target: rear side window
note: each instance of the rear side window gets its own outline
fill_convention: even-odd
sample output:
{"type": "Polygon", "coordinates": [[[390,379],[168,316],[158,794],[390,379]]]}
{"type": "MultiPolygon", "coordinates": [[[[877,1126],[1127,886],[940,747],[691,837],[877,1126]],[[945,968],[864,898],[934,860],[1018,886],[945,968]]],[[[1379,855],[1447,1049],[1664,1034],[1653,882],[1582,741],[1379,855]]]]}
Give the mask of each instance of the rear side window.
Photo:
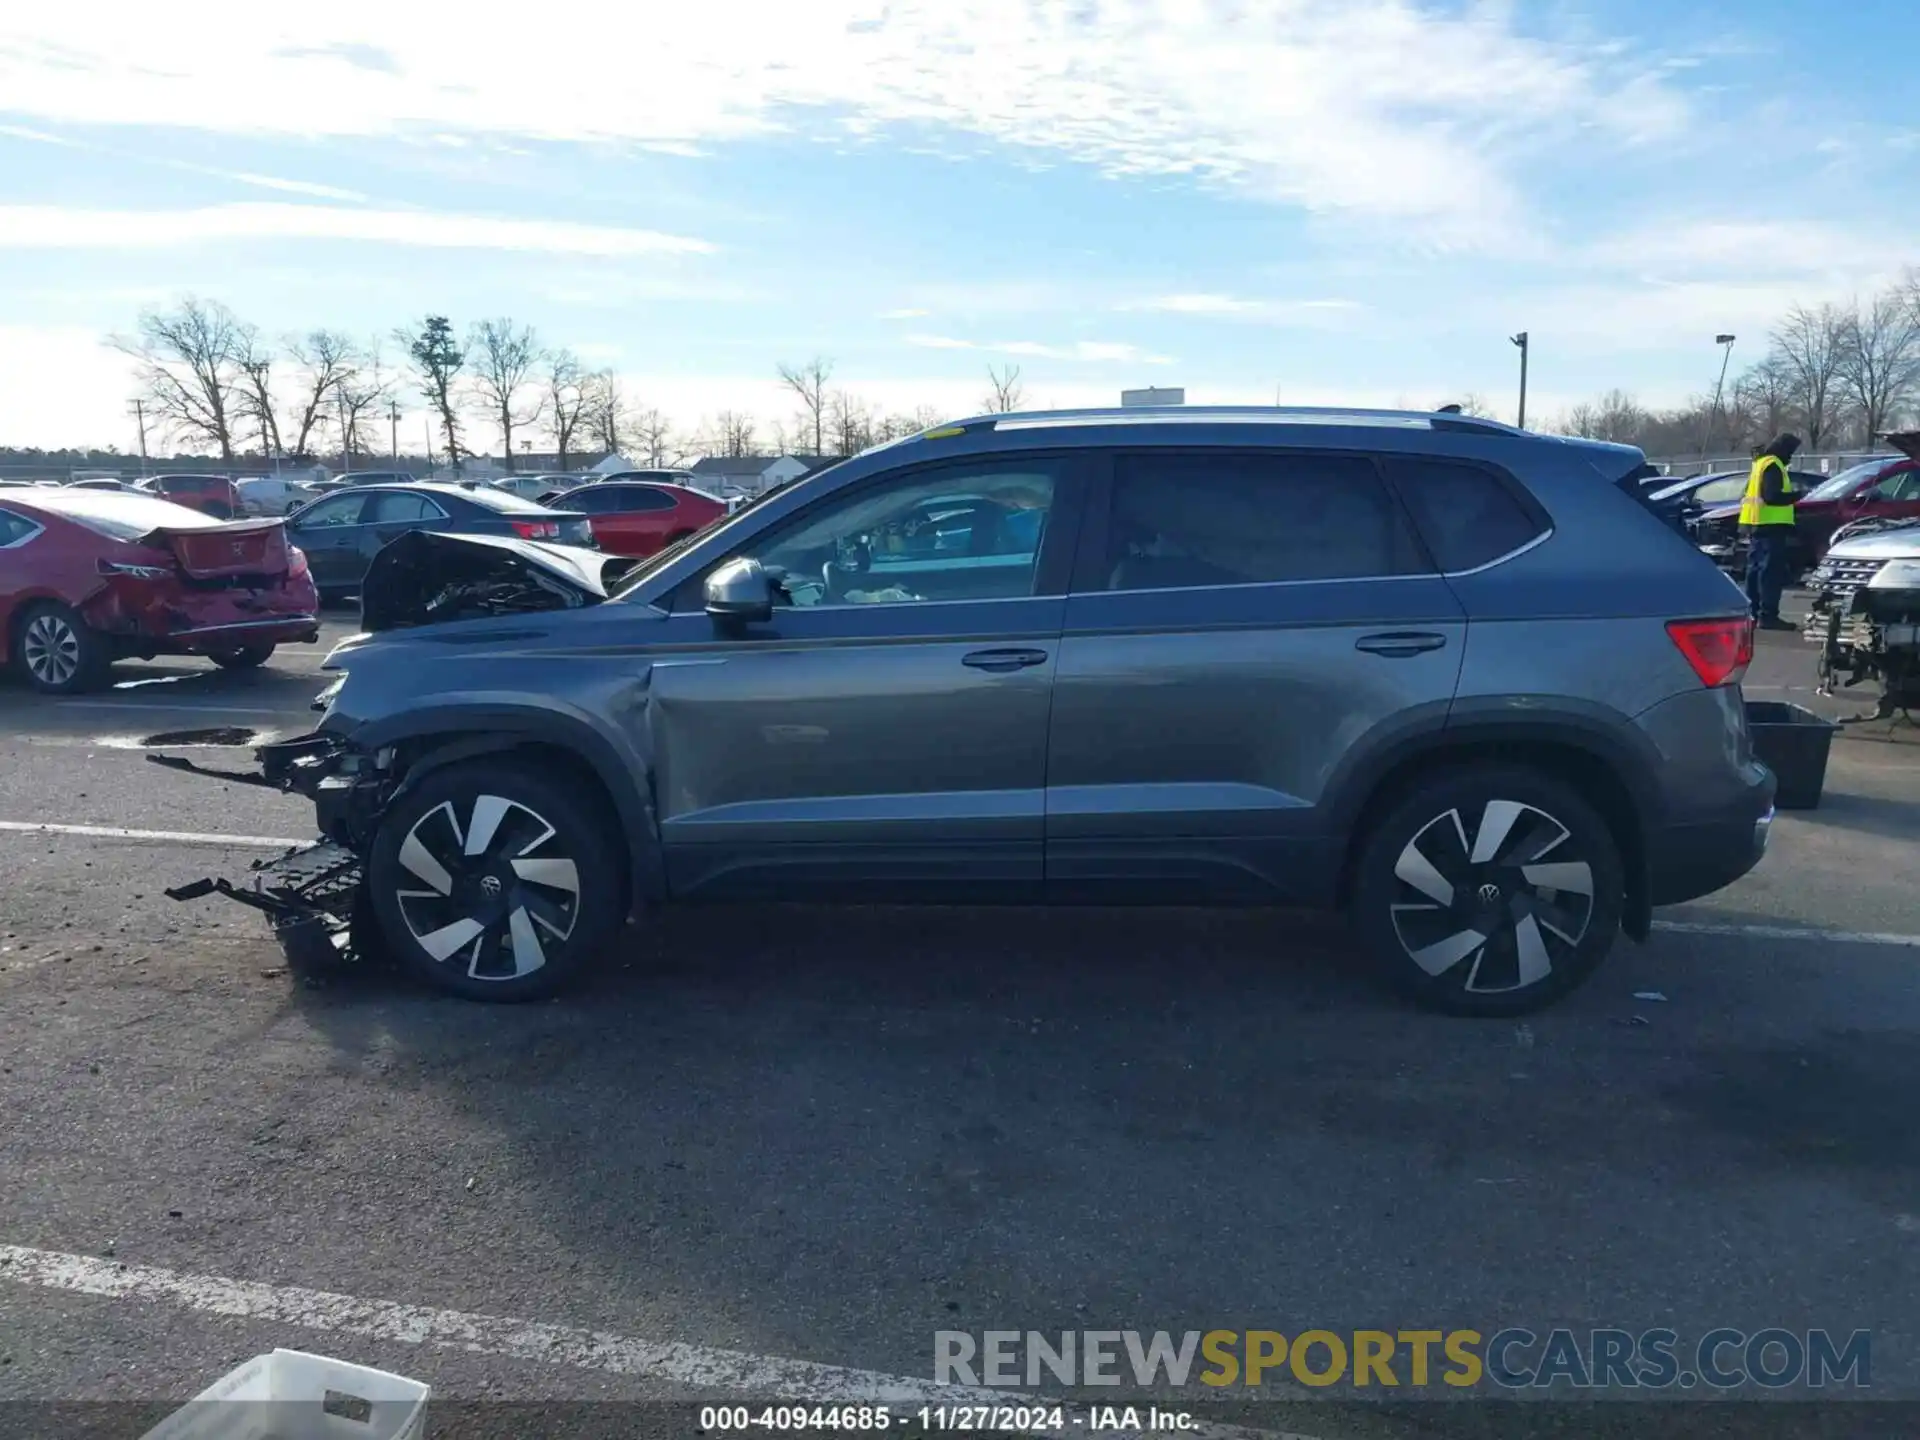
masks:
{"type": "Polygon", "coordinates": [[[1412,536],[1371,461],[1362,458],[1305,454],[1168,452],[1122,455],[1116,460],[1105,575],[1108,590],[1179,588],[1405,575],[1425,570],[1412,536]]]}
{"type": "Polygon", "coordinates": [[[673,497],[661,491],[645,486],[621,487],[618,509],[628,512],[655,511],[673,509],[676,502],[673,497]]]}
{"type": "Polygon", "coordinates": [[[40,527],[35,523],[11,511],[0,509],[0,548],[6,548],[20,542],[36,532],[40,527]]]}
{"type": "Polygon", "coordinates": [[[366,523],[389,524],[444,518],[446,512],[427,495],[387,492],[374,495],[370,515],[366,523]]]}
{"type": "Polygon", "coordinates": [[[1546,518],[1516,495],[1511,487],[1488,470],[1470,464],[1430,458],[1384,458],[1384,464],[1440,570],[1451,573],[1475,569],[1521,548],[1547,530],[1546,518]]]}

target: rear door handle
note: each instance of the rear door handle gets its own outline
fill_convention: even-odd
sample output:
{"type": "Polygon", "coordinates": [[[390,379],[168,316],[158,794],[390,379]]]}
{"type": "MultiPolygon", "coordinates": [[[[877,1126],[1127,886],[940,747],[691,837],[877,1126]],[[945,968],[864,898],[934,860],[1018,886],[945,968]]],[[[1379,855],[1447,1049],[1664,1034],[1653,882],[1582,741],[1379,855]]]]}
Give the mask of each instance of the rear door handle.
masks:
{"type": "Polygon", "coordinates": [[[1443,648],[1447,642],[1444,635],[1428,632],[1389,632],[1364,636],[1355,642],[1355,649],[1392,658],[1405,658],[1443,648]]]}
{"type": "Polygon", "coordinates": [[[1048,660],[1048,652],[1037,649],[984,649],[963,656],[962,663],[968,667],[995,673],[1005,673],[1043,664],[1048,660]]]}

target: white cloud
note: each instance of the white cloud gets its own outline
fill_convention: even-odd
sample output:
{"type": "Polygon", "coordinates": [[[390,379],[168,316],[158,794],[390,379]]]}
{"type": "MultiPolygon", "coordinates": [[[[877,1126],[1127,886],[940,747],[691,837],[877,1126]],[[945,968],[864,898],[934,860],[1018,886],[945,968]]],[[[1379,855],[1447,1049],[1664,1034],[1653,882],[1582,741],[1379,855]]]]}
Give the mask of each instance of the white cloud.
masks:
{"type": "Polygon", "coordinates": [[[120,7],[107,27],[88,6],[20,7],[0,31],[0,90],[14,114],[82,124],[169,125],[284,135],[475,134],[632,142],[685,149],[792,126],[856,144],[889,125],[938,126],[1121,174],[1208,177],[1265,198],[1417,222],[1428,240],[1499,241],[1520,216],[1510,168],[1518,157],[1653,140],[1679,131],[1688,117],[1669,72],[1620,43],[1558,43],[1521,30],[1515,6],[1476,3],[1458,14],[1396,0],[1301,0],[1237,12],[1184,0],[1139,0],[1098,13],[1011,0],[827,0],[778,7],[759,0],[710,0],[698,6],[607,7],[595,13],[592,45],[580,46],[578,27],[446,26],[436,10],[372,0],[340,0],[318,7],[250,0],[203,0],[190,27],[164,9],[120,7]],[[546,72],[570,76],[566,105],[522,78],[546,72]],[[646,84],[633,84],[632,55],[648,55],[646,84]]]}
{"type": "Polygon", "coordinates": [[[881,320],[898,321],[913,319],[926,318],[929,313],[926,309],[910,308],[899,308],[882,312],[876,317],[881,320]]]}
{"type": "Polygon", "coordinates": [[[986,342],[977,342],[938,334],[913,334],[905,337],[906,343],[920,348],[977,351],[1013,356],[1097,363],[1129,363],[1157,365],[1171,363],[1172,357],[1150,352],[1130,343],[1085,341],[1064,345],[1022,340],[986,342]]]}
{"type": "Polygon", "coordinates": [[[1340,299],[1323,299],[1300,301],[1263,300],[1211,292],[1195,292],[1165,295],[1121,305],[1115,308],[1188,316],[1234,318],[1278,324],[1328,324],[1343,314],[1364,308],[1357,302],[1340,299]]]}
{"type": "Polygon", "coordinates": [[[363,193],[317,183],[245,172],[209,171],[211,173],[243,184],[275,191],[350,202],[362,202],[369,198],[363,193]]]}
{"type": "Polygon", "coordinates": [[[1670,222],[1643,226],[1606,237],[1582,251],[1578,257],[1589,265],[1672,276],[1796,276],[1819,278],[1851,275],[1873,278],[1897,273],[1916,253],[1911,237],[1883,234],[1871,225],[1841,225],[1789,219],[1717,219],[1670,222]]]}
{"type": "Polygon", "coordinates": [[[533,251],[599,256],[711,252],[712,246],[700,240],[649,231],[541,220],[522,220],[428,212],[271,203],[240,203],[187,210],[89,210],[50,206],[0,206],[0,248],[52,248],[149,249],[218,241],[278,239],[359,240],[428,247],[533,251]]]}

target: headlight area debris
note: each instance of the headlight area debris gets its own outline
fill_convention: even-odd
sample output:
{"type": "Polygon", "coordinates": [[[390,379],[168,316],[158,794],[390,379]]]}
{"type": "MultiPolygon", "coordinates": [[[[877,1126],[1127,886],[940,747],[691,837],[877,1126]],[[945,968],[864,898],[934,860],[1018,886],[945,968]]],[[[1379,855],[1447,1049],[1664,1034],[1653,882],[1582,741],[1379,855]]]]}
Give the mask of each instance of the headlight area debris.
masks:
{"type": "MultiPolygon", "coordinates": [[[[313,844],[295,848],[274,859],[257,861],[240,884],[225,877],[205,877],[164,891],[171,900],[187,902],[218,894],[266,914],[292,965],[306,970],[342,960],[368,959],[375,931],[366,910],[363,881],[364,846],[391,792],[391,751],[369,754],[334,735],[318,732],[256,748],[257,772],[218,768],[176,755],[149,754],[146,759],[163,767],[229,782],[300,794],[314,802],[322,833],[313,844]]],[[[223,744],[218,730],[169,734],[168,743],[181,746],[223,744]]]]}

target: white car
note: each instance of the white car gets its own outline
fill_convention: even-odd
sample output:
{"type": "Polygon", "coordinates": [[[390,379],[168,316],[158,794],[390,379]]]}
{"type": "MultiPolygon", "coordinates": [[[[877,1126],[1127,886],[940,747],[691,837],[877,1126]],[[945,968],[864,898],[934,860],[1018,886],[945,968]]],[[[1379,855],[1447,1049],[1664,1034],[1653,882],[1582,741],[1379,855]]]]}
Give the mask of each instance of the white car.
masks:
{"type": "Polygon", "coordinates": [[[236,480],[235,486],[239,496],[241,513],[248,516],[282,516],[315,498],[320,493],[300,483],[279,477],[255,477],[236,480]]]}

